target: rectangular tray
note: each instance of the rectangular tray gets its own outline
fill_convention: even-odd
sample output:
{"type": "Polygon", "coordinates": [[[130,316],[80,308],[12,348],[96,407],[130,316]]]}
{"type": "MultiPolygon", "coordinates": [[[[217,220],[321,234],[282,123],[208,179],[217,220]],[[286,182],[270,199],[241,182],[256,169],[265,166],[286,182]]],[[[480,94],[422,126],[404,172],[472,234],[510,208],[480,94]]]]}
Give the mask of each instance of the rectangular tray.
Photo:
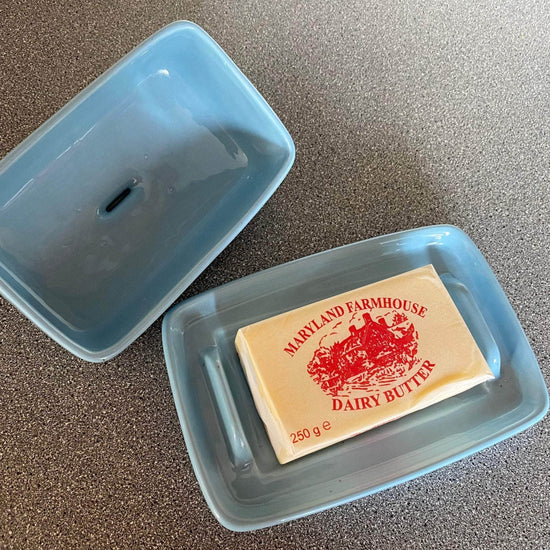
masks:
{"type": "Polygon", "coordinates": [[[163,321],[163,343],[174,397],[190,458],[207,502],[218,520],[231,530],[249,530],[283,522],[356,499],[413,478],[461,458],[523,430],[540,419],[548,409],[548,394],[538,365],[520,325],[497,280],[479,250],[461,230],[451,226],[434,226],[384,236],[330,250],[264,271],[201,294],[171,309],[163,321]],[[256,410],[235,350],[234,338],[238,328],[291,309],[428,264],[433,264],[452,296],[497,378],[435,405],[285,465],[278,464],[256,410]]]}
{"type": "Polygon", "coordinates": [[[119,353],[156,320],[252,218],[283,180],[294,160],[294,146],[289,134],[262,97],[217,44],[201,29],[190,22],[176,22],[159,31],[96,80],[0,162],[0,292],[43,330],[76,355],[91,361],[103,361],[119,353]]]}

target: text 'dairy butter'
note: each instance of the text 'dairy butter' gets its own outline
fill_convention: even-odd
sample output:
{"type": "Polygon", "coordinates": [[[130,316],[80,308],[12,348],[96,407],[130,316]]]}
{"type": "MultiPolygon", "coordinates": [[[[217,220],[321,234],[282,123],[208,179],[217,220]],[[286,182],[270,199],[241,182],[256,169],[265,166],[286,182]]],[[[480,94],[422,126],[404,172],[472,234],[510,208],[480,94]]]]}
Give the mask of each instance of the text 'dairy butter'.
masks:
{"type": "Polygon", "coordinates": [[[235,342],[257,409],[262,419],[279,462],[285,463],[455,395],[494,377],[461,316],[433,267],[428,265],[388,279],[302,307],[240,329],[235,342]]]}

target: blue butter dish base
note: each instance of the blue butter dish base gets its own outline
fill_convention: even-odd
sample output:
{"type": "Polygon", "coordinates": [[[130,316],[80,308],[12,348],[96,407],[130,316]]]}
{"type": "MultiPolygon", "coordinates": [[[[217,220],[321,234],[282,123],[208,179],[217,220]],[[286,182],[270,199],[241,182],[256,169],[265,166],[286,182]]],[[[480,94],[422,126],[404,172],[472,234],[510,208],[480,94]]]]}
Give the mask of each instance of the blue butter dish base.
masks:
{"type": "Polygon", "coordinates": [[[177,22],[160,30],[95,81],[0,162],[0,292],[49,335],[79,357],[97,362],[117,355],[162,314],[250,220],[283,181],[294,160],[294,146],[290,136],[270,107],[224,52],[204,31],[190,22],[177,22]]]}
{"type": "Polygon", "coordinates": [[[230,530],[246,531],[280,523],[360,498],[434,470],[507,438],[538,421],[548,409],[548,394],[536,360],[519,323],[498,282],[479,250],[462,231],[452,226],[433,226],[384,236],[330,250],[264,271],[201,294],[171,309],[163,321],[163,343],[174,398],[190,458],[208,504],[219,521],[230,530]],[[282,466],[276,459],[256,410],[233,344],[237,329],[273,315],[431,263],[435,266],[497,378],[440,403],[282,466]]]}

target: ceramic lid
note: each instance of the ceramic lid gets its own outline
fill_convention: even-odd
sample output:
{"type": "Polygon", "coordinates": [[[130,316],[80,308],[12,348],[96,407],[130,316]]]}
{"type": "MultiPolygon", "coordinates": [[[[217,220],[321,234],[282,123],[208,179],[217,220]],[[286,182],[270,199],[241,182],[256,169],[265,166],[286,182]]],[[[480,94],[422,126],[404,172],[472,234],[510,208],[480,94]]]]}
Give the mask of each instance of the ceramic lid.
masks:
{"type": "Polygon", "coordinates": [[[74,354],[89,361],[102,361],[117,355],[160,316],[253,217],[285,177],[294,160],[294,145],[287,131],[265,101],[223,51],[204,31],[190,22],[177,22],[159,31],[95,81],[0,162],[0,292],[49,335],[74,354]]]}

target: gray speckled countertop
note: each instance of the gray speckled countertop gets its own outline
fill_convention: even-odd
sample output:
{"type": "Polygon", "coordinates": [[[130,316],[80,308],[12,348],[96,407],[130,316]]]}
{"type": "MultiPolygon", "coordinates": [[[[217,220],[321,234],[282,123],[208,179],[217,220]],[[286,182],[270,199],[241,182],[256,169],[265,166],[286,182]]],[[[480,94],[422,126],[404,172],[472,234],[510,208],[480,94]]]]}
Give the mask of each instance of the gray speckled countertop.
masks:
{"type": "MultiPolygon", "coordinates": [[[[0,157],[9,151],[97,76],[157,29],[177,19],[193,19],[215,38],[267,99],[294,137],[297,153],[295,165],[279,189],[251,223],[185,293],[186,297],[242,276],[305,255],[372,236],[433,223],[453,223],[466,230],[486,256],[517,313],[548,382],[550,374],[550,208],[550,12],[544,1],[496,2],[418,0],[305,2],[247,0],[240,2],[161,0],[105,1],[11,0],[0,3],[0,157]]],[[[119,357],[103,364],[85,364],[51,341],[5,301],[0,299],[0,548],[300,548],[550,548],[549,418],[525,432],[473,456],[401,486],[308,518],[247,534],[232,533],[219,525],[207,508],[191,468],[175,410],[164,363],[159,321],[119,357]]]]}

